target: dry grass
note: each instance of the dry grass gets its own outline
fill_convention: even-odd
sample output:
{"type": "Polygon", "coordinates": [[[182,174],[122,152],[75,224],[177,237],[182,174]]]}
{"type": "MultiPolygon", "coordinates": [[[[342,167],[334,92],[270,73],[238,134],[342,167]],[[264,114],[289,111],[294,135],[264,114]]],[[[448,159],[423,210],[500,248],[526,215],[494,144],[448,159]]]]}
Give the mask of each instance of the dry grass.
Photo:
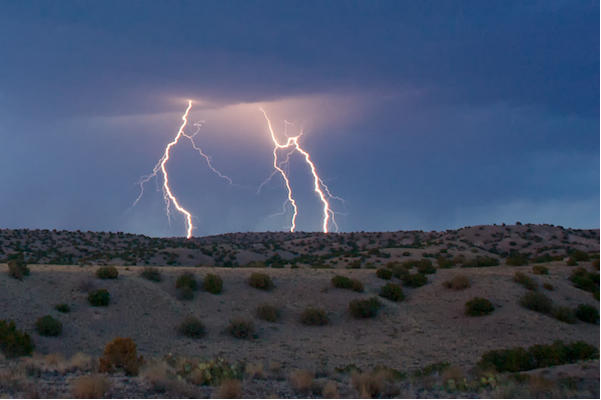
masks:
{"type": "Polygon", "coordinates": [[[331,399],[335,399],[340,397],[338,390],[338,386],[336,382],[329,380],[324,386],[322,390],[322,397],[324,398],[331,399]]]}
{"type": "Polygon", "coordinates": [[[214,394],[215,398],[227,399],[240,398],[242,394],[242,385],[240,381],[235,379],[230,379],[223,381],[214,394]]]}
{"type": "Polygon", "coordinates": [[[447,383],[450,379],[456,382],[462,381],[465,377],[465,374],[463,370],[459,367],[455,366],[450,366],[448,367],[442,371],[441,378],[443,382],[443,383],[447,383]]]}
{"type": "Polygon", "coordinates": [[[302,394],[306,394],[310,392],[312,388],[314,378],[314,374],[312,372],[305,370],[295,370],[290,373],[289,377],[289,381],[292,387],[297,393],[302,394]]]}
{"type": "Polygon", "coordinates": [[[528,390],[531,397],[538,398],[553,398],[560,397],[557,393],[557,388],[553,381],[547,379],[541,375],[530,375],[530,378],[528,380],[528,390]]]}
{"type": "Polygon", "coordinates": [[[371,371],[373,372],[355,373],[352,375],[351,382],[361,398],[370,398],[379,397],[384,392],[387,380],[390,378],[390,374],[386,371],[371,371]]]}
{"type": "Polygon", "coordinates": [[[71,384],[71,392],[75,398],[103,398],[110,388],[110,381],[103,375],[96,374],[92,375],[81,376],[73,380],[71,384]]]}
{"type": "Polygon", "coordinates": [[[253,363],[251,362],[246,364],[245,369],[245,374],[249,379],[253,379],[257,378],[261,379],[265,377],[264,368],[263,363],[259,361],[260,362],[253,363]]]}
{"type": "Polygon", "coordinates": [[[141,375],[144,379],[150,383],[152,390],[159,393],[163,393],[167,391],[171,385],[172,376],[170,368],[165,361],[149,362],[141,371],[141,375]]]}

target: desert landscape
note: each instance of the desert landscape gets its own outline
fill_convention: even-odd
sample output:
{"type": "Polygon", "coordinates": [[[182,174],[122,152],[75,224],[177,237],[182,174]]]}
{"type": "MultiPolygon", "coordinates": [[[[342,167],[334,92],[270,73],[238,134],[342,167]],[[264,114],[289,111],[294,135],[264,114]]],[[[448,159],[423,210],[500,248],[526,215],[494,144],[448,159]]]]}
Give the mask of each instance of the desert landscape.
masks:
{"type": "Polygon", "coordinates": [[[492,397],[599,397],[599,230],[567,229],[559,226],[520,224],[476,226],[442,232],[272,233],[242,233],[190,239],[160,239],[120,233],[25,230],[0,230],[0,252],[6,264],[0,264],[0,337],[4,354],[0,362],[0,394],[6,397],[492,397]]]}

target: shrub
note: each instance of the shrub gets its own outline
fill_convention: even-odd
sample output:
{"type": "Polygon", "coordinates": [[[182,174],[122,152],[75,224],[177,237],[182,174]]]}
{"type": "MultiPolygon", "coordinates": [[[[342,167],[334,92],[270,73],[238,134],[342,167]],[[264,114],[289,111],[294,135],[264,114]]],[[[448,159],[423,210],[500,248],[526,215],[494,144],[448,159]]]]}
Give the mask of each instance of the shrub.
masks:
{"type": "Polygon", "coordinates": [[[329,323],[329,319],[324,309],[312,307],[307,307],[301,314],[300,319],[301,323],[305,325],[314,326],[321,326],[325,325],[329,323]]]}
{"type": "Polygon", "coordinates": [[[21,254],[14,256],[7,261],[9,275],[14,278],[20,280],[29,275],[30,271],[25,262],[23,255],[21,254]]]}
{"type": "Polygon", "coordinates": [[[118,271],[116,267],[112,266],[104,266],[106,267],[101,267],[96,270],[96,277],[100,279],[117,279],[118,275],[118,271]]]}
{"type": "Polygon", "coordinates": [[[570,259],[569,257],[566,263],[567,266],[577,266],[578,264],[576,260],[570,257],[570,259]]]}
{"type": "Polygon", "coordinates": [[[528,309],[538,312],[546,314],[551,313],[553,305],[551,299],[542,293],[536,292],[527,292],[520,300],[520,305],[528,309]]]}
{"type": "Polygon", "coordinates": [[[223,281],[221,277],[215,274],[208,273],[205,277],[203,284],[204,290],[210,293],[215,294],[221,294],[223,286],[223,281]]]}
{"type": "Polygon", "coordinates": [[[386,268],[378,268],[376,272],[376,276],[381,279],[388,280],[389,280],[392,278],[392,274],[393,275],[391,270],[386,268]]]}
{"type": "Polygon", "coordinates": [[[350,289],[354,291],[361,292],[364,290],[363,284],[358,280],[339,275],[337,275],[332,278],[331,283],[335,288],[350,289]]]}
{"type": "Polygon", "coordinates": [[[443,286],[450,289],[458,290],[462,290],[470,287],[471,285],[470,281],[468,277],[464,275],[456,275],[451,278],[451,279],[444,282],[443,281],[443,286]]]}
{"type": "Polygon", "coordinates": [[[403,277],[402,280],[404,285],[406,286],[415,288],[420,287],[428,283],[428,281],[427,277],[423,274],[419,273],[414,273],[416,274],[409,274],[403,277]]]}
{"type": "Polygon", "coordinates": [[[56,310],[62,313],[69,313],[70,311],[70,307],[68,304],[62,303],[55,306],[55,310],[56,310]]]}
{"type": "Polygon", "coordinates": [[[176,289],[183,289],[187,288],[191,290],[192,291],[196,291],[198,287],[197,281],[196,280],[193,274],[188,272],[184,272],[186,273],[183,273],[177,278],[176,283],[176,289]]]}
{"type": "Polygon", "coordinates": [[[270,322],[277,322],[280,318],[280,311],[278,307],[272,305],[266,304],[262,304],[257,307],[256,311],[257,317],[263,320],[270,322]]]}
{"type": "Polygon", "coordinates": [[[457,259],[462,262],[461,268],[473,268],[488,267],[495,266],[499,265],[499,261],[496,257],[483,256],[479,256],[475,258],[470,260],[464,260],[461,258],[457,259]]]}
{"type": "Polygon", "coordinates": [[[299,394],[305,396],[311,391],[313,386],[314,374],[306,370],[295,370],[290,373],[289,378],[290,383],[293,389],[299,394]]]}
{"type": "Polygon", "coordinates": [[[544,283],[543,286],[545,289],[550,291],[554,290],[554,288],[552,284],[548,283],[544,283]]]}
{"type": "Polygon", "coordinates": [[[585,252],[581,250],[574,250],[570,252],[569,251],[569,255],[573,260],[578,261],[588,261],[590,260],[590,256],[585,252]]]}
{"type": "Polygon", "coordinates": [[[17,330],[14,321],[0,320],[0,351],[8,358],[12,358],[31,355],[34,345],[29,335],[23,331],[17,330]]]}
{"type": "Polygon", "coordinates": [[[417,264],[417,269],[419,273],[424,274],[431,274],[436,273],[436,269],[433,265],[431,261],[427,259],[421,259],[417,264]]]}
{"type": "Polygon", "coordinates": [[[107,289],[99,289],[89,293],[88,298],[89,303],[93,306],[108,306],[110,301],[110,295],[107,289]]]}
{"type": "Polygon", "coordinates": [[[145,267],[140,274],[140,276],[148,280],[156,282],[160,282],[162,281],[162,277],[161,273],[158,268],[150,267],[145,267]]]}
{"type": "Polygon", "coordinates": [[[254,324],[249,320],[238,318],[231,320],[229,326],[228,324],[227,331],[234,337],[240,339],[251,339],[254,335],[254,324]]]}
{"type": "Polygon", "coordinates": [[[532,271],[534,274],[541,275],[547,275],[549,274],[549,270],[547,267],[540,265],[536,265],[532,267],[532,271]]]}
{"type": "Polygon", "coordinates": [[[576,317],[582,321],[595,324],[599,319],[599,312],[594,306],[583,304],[581,304],[576,307],[575,313],[576,317]]]}
{"type": "Polygon", "coordinates": [[[571,363],[582,360],[594,359],[599,357],[599,352],[597,348],[593,346],[581,341],[565,344],[559,340],[550,345],[538,345],[532,346],[527,349],[520,347],[508,349],[490,351],[483,354],[480,361],[478,362],[478,366],[483,369],[494,368],[498,372],[517,372],[571,363]]]}
{"type": "Polygon", "coordinates": [[[471,316],[482,316],[490,314],[494,311],[494,307],[491,302],[487,299],[478,297],[475,297],[469,301],[465,305],[465,311],[466,315],[471,316]]]}
{"type": "Polygon", "coordinates": [[[349,304],[349,310],[351,314],[354,318],[372,318],[377,316],[378,312],[382,305],[376,296],[371,298],[358,300],[360,299],[352,300],[349,304]]]}
{"type": "Polygon", "coordinates": [[[437,263],[439,268],[444,269],[450,268],[454,266],[455,264],[454,260],[452,258],[442,257],[444,256],[441,256],[437,257],[437,263]]]}
{"type": "Polygon", "coordinates": [[[573,285],[578,288],[590,292],[594,292],[599,290],[599,273],[589,272],[583,268],[576,268],[572,273],[569,278],[573,285]]]}
{"type": "Polygon", "coordinates": [[[177,330],[179,334],[187,337],[194,338],[202,338],[205,334],[205,328],[202,322],[197,318],[192,316],[188,316],[178,325],[177,330]]]}
{"type": "Polygon", "coordinates": [[[506,260],[506,264],[512,266],[521,266],[528,265],[528,256],[524,254],[521,254],[516,252],[509,255],[506,260]]]}
{"type": "Polygon", "coordinates": [[[40,335],[45,336],[59,336],[62,332],[62,323],[58,320],[49,315],[47,315],[42,317],[38,318],[35,324],[36,330],[40,335]]]}
{"type": "Polygon", "coordinates": [[[572,324],[576,322],[576,317],[573,311],[573,310],[568,307],[554,307],[552,310],[552,316],[559,321],[567,323],[572,324]]]}
{"type": "Polygon", "coordinates": [[[392,301],[398,302],[404,300],[405,296],[400,285],[389,283],[381,287],[380,291],[379,296],[386,298],[392,301]]]}
{"type": "Polygon", "coordinates": [[[127,375],[134,376],[138,374],[139,369],[143,362],[143,358],[137,356],[137,347],[134,341],[130,338],[122,338],[118,337],[106,345],[103,355],[99,360],[99,371],[110,373],[119,369],[123,370],[127,375]]]}
{"type": "Polygon", "coordinates": [[[110,388],[110,381],[104,376],[96,374],[98,375],[88,375],[80,376],[74,379],[71,385],[71,392],[74,398],[94,399],[103,398],[110,388]]]}
{"type": "Polygon", "coordinates": [[[266,290],[266,291],[270,290],[274,288],[274,284],[271,278],[267,274],[255,272],[250,275],[248,282],[250,286],[262,290],[266,290]]]}
{"type": "Polygon", "coordinates": [[[529,290],[535,290],[537,289],[537,285],[535,281],[532,278],[521,272],[515,272],[513,280],[516,282],[520,284],[529,290]]]}

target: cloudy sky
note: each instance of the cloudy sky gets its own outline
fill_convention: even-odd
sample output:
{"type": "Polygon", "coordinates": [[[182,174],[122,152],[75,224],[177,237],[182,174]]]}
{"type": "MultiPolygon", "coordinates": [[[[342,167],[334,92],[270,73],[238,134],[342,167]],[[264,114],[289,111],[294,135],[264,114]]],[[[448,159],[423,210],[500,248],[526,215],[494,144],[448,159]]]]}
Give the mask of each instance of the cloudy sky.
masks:
{"type": "MultiPolygon", "coordinates": [[[[187,99],[192,99],[191,124],[203,121],[195,141],[211,156],[215,166],[235,182],[231,185],[213,174],[186,141],[174,147],[168,166],[173,192],[194,217],[194,235],[288,229],[291,209],[282,207],[286,194],[281,177],[276,176],[257,193],[258,186],[273,172],[272,143],[259,107],[266,109],[280,138],[303,129],[302,145],[311,153],[323,181],[346,202],[332,200],[341,231],[418,229],[439,230],[469,225],[520,221],[590,228],[599,228],[599,1],[303,1],[1,1],[0,13],[0,227],[126,231],[161,236],[184,236],[186,223],[174,210],[169,223],[157,181],[148,182],[143,199],[132,209],[141,176],[149,173],[178,129],[187,99]]],[[[321,225],[320,202],[312,190],[310,171],[298,155],[292,155],[288,166],[295,198],[299,204],[298,230],[317,231],[321,225]]]]}

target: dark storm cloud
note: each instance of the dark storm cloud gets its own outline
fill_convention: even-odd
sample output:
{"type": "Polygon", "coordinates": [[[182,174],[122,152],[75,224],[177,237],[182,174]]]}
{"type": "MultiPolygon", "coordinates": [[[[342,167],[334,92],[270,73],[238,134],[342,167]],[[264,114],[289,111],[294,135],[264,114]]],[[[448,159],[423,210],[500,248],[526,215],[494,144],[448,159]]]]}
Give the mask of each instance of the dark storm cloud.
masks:
{"type": "MultiPolygon", "coordinates": [[[[127,127],[127,132],[101,125],[93,117],[179,112],[181,107],[173,98],[204,98],[215,104],[268,101],[301,96],[325,95],[360,98],[368,111],[343,127],[332,126],[327,133],[346,137],[338,147],[316,136],[306,138],[323,172],[348,201],[349,215],[341,217],[342,229],[444,228],[481,218],[494,223],[510,214],[528,221],[527,213],[544,207],[548,222],[598,227],[599,215],[591,205],[598,204],[599,60],[599,3],[594,1],[379,1],[375,2],[271,1],[200,2],[94,1],[35,2],[22,1],[0,3],[0,134],[2,148],[12,149],[1,162],[0,183],[9,191],[0,201],[0,221],[7,225],[126,230],[170,234],[176,231],[135,213],[123,214],[134,192],[131,183],[152,165],[167,136],[143,136],[159,126],[127,127]],[[573,211],[562,214],[562,204],[573,211]]],[[[196,210],[206,227],[200,234],[235,230],[279,228],[282,223],[260,217],[280,207],[282,194],[274,184],[273,199],[228,191],[204,176],[184,174],[178,178],[183,192],[203,206],[196,210]],[[223,215],[201,214],[211,206],[223,208],[223,215]],[[200,179],[208,179],[198,191],[192,190],[200,179]]],[[[228,151],[206,137],[214,156],[242,180],[261,180],[269,165],[269,159],[260,167],[256,156],[228,151]]],[[[147,213],[161,216],[160,206],[147,213]]],[[[315,221],[307,220],[305,228],[309,230],[315,221]]],[[[169,129],[168,120],[160,129],[169,129]]]]}

